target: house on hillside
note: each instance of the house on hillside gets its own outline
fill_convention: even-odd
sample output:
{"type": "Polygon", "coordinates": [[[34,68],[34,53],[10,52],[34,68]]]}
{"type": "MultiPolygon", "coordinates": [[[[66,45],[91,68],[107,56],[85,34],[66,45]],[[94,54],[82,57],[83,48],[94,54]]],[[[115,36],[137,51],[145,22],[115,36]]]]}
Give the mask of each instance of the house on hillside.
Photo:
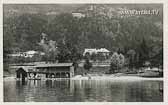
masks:
{"type": "Polygon", "coordinates": [[[33,50],[25,52],[24,53],[24,57],[30,57],[30,58],[34,56],[36,54],[38,54],[38,52],[33,50]]]}
{"type": "Polygon", "coordinates": [[[85,49],[83,55],[84,56],[87,54],[85,53],[89,53],[91,56],[94,52],[94,54],[101,54],[105,56],[108,56],[110,53],[110,51],[105,48],[101,48],[99,49],[93,48],[95,49],[85,49]]]}
{"type": "Polygon", "coordinates": [[[73,15],[71,16],[79,18],[85,17],[85,14],[79,12],[75,12],[71,14],[73,15]]]}
{"type": "Polygon", "coordinates": [[[105,48],[100,48],[102,49],[97,49],[97,53],[100,54],[105,55],[103,56],[108,56],[110,53],[110,51],[105,48]]]}
{"type": "Polygon", "coordinates": [[[46,54],[43,52],[36,51],[32,50],[29,51],[23,52],[19,52],[11,54],[8,54],[9,57],[21,57],[28,58],[28,57],[32,58],[35,54],[44,55],[46,54]]]}

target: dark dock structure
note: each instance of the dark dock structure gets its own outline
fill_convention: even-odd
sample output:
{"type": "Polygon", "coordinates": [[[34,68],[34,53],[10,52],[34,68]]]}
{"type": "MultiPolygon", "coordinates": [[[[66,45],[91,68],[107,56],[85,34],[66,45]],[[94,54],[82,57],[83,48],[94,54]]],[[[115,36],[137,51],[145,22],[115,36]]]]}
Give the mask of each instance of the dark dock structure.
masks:
{"type": "Polygon", "coordinates": [[[27,76],[27,72],[21,67],[17,70],[16,71],[16,77],[23,80],[24,81],[27,76]]]}
{"type": "Polygon", "coordinates": [[[58,78],[70,78],[74,76],[74,68],[73,63],[54,63],[50,64],[39,64],[31,66],[15,66],[11,67],[16,69],[16,78],[20,79],[25,80],[25,78],[29,79],[30,80],[39,80],[43,79],[58,78]]]}

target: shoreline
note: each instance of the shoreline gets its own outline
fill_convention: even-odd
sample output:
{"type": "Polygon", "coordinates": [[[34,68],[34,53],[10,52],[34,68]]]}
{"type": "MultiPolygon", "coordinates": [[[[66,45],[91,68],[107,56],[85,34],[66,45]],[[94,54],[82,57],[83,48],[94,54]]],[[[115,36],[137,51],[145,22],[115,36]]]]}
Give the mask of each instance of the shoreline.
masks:
{"type": "Polygon", "coordinates": [[[109,76],[105,75],[107,76],[76,76],[70,79],[75,80],[125,80],[123,81],[127,80],[131,81],[142,80],[163,80],[163,77],[143,77],[136,75],[107,75],[109,76]]]}
{"type": "MultiPolygon", "coordinates": [[[[44,78],[38,81],[49,80],[106,80],[121,81],[136,81],[147,80],[151,80],[162,81],[165,79],[162,77],[154,77],[150,78],[152,77],[147,77],[133,76],[128,76],[130,75],[125,76],[121,75],[121,76],[110,75],[106,76],[108,75],[104,76],[90,76],[88,75],[86,76],[77,75],[71,78],[44,78]]],[[[12,76],[8,77],[3,77],[4,82],[5,81],[7,80],[11,80],[15,79],[16,81],[16,77],[12,76]]]]}

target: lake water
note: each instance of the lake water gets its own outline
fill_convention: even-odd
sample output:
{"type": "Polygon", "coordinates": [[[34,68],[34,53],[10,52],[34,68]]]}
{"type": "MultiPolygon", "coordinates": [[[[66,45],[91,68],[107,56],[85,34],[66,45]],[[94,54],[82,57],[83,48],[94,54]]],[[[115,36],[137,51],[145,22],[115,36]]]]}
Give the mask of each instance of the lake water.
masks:
{"type": "Polygon", "coordinates": [[[49,80],[43,81],[39,80],[33,81],[35,80],[24,81],[26,82],[18,81],[13,79],[9,80],[4,80],[4,101],[7,102],[162,102],[163,100],[163,81],[157,80],[141,80],[137,81],[119,80],[121,81],[113,80],[49,80]]]}

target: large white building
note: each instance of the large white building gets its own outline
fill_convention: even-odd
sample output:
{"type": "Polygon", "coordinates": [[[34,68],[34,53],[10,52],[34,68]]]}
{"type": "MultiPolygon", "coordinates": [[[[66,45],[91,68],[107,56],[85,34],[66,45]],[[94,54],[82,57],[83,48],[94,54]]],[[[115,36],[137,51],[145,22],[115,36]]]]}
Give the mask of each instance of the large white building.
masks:
{"type": "Polygon", "coordinates": [[[94,54],[98,54],[109,55],[110,53],[110,51],[105,48],[101,48],[99,49],[93,48],[95,49],[85,49],[83,55],[84,57],[86,53],[89,53],[91,56],[94,52],[94,54]]]}

